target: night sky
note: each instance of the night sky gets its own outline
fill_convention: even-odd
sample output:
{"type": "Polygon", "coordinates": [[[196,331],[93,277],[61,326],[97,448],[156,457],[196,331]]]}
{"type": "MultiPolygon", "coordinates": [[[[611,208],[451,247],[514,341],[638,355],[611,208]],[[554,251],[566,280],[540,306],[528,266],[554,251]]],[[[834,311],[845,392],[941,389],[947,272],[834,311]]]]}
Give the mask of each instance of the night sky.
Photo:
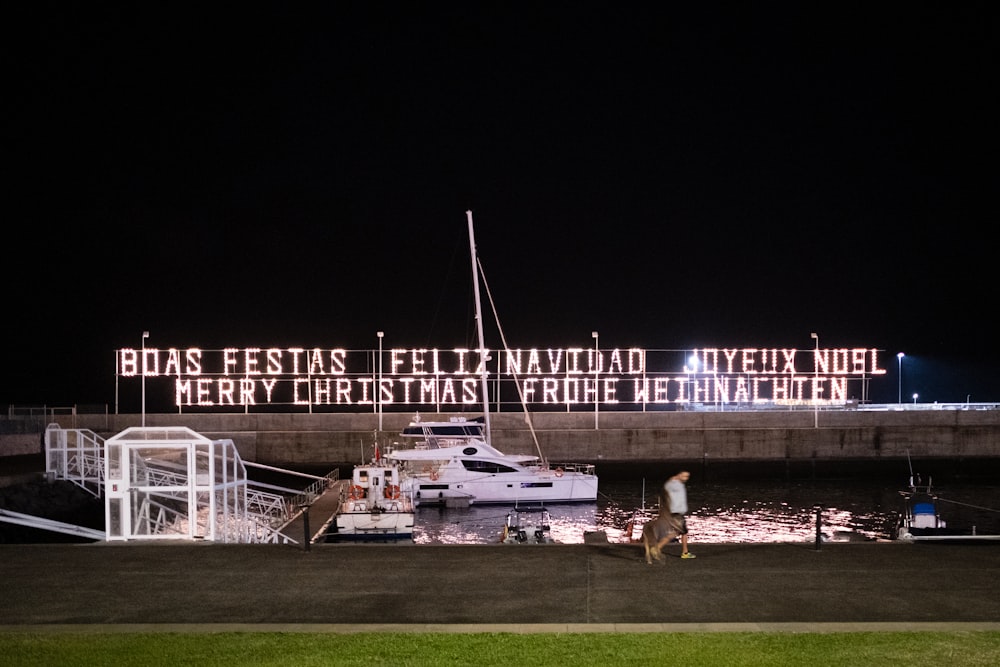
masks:
{"type": "Polygon", "coordinates": [[[473,210],[479,254],[510,346],[590,346],[596,329],[602,348],[812,347],[817,331],[821,346],[883,349],[889,374],[871,387],[873,401],[897,400],[896,352],[906,352],[902,392],[929,401],[1000,401],[1000,366],[995,349],[997,184],[996,21],[989,3],[879,7],[870,3],[770,3],[693,11],[563,1],[494,6],[365,2],[305,11],[289,2],[215,9],[155,2],[120,10],[80,3],[58,9],[25,8],[9,17],[6,178],[3,263],[5,356],[0,405],[113,404],[115,349],[142,344],[161,347],[310,346],[372,349],[381,329],[387,345],[443,347],[474,344],[466,210],[473,210]]]}

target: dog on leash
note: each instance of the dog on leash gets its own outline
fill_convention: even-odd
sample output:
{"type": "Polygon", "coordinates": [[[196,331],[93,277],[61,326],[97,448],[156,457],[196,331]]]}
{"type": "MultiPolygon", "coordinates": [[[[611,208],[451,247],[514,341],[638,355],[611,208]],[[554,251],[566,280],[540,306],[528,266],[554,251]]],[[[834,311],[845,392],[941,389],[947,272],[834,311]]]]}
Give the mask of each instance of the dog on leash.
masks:
{"type": "Polygon", "coordinates": [[[664,494],[660,494],[660,510],[658,515],[642,527],[642,541],[644,546],[646,562],[652,564],[653,559],[659,561],[663,560],[662,548],[681,534],[682,528],[677,522],[675,517],[670,513],[669,498],[664,494]]]}
{"type": "Polygon", "coordinates": [[[651,565],[654,558],[659,562],[663,559],[662,548],[678,535],[669,514],[661,514],[644,525],[642,531],[642,541],[644,546],[646,562],[651,565]]]}

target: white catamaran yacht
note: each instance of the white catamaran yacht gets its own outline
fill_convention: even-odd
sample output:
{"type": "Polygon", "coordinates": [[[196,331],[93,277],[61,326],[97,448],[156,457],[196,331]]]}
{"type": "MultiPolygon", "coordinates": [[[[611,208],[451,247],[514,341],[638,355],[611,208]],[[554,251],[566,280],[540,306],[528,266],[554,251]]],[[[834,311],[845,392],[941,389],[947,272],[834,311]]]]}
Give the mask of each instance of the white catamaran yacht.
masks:
{"type": "Polygon", "coordinates": [[[387,458],[404,463],[403,490],[412,494],[415,505],[462,503],[474,504],[506,504],[596,501],[598,481],[593,464],[568,463],[550,464],[533,455],[505,454],[487,443],[484,422],[459,417],[443,422],[413,420],[401,435],[414,443],[412,447],[396,449],[387,453],[387,458]]]}
{"type": "MultiPolygon", "coordinates": [[[[445,421],[422,421],[417,417],[400,435],[413,445],[387,451],[387,458],[402,464],[402,491],[412,494],[415,505],[510,504],[596,501],[598,481],[593,464],[549,463],[541,454],[527,408],[523,405],[526,419],[539,455],[504,454],[491,445],[489,410],[485,410],[481,421],[458,417],[445,421]]],[[[479,290],[479,272],[471,212],[467,211],[478,329],[480,359],[486,358],[479,290]]],[[[486,363],[481,363],[481,389],[484,406],[488,405],[486,363]]]]}

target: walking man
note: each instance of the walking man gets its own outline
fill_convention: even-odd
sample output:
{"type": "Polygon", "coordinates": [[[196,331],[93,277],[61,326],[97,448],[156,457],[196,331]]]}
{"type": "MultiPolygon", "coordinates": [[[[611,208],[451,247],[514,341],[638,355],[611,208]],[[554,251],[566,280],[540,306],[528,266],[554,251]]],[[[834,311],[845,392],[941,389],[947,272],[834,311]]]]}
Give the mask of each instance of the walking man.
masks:
{"type": "Polygon", "coordinates": [[[664,499],[667,504],[666,508],[661,507],[661,514],[669,513],[668,520],[670,527],[670,532],[658,546],[664,545],[676,537],[680,537],[682,548],[681,559],[692,559],[697,557],[688,551],[688,532],[685,516],[688,512],[686,488],[685,484],[690,479],[690,472],[682,470],[668,479],[664,485],[664,499]]]}

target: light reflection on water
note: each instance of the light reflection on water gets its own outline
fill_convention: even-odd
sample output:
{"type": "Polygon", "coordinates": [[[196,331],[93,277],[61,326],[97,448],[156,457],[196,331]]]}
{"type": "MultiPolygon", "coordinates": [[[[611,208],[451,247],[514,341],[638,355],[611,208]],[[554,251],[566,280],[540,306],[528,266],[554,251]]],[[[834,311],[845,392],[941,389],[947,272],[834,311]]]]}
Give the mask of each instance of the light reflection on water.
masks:
{"type": "MultiPolygon", "coordinates": [[[[802,483],[750,482],[699,483],[692,479],[688,486],[690,512],[688,522],[691,543],[805,542],[816,540],[816,505],[821,505],[821,532],[825,540],[863,540],[888,539],[902,504],[899,484],[876,481],[853,482],[815,481],[802,483]]],[[[551,517],[551,539],[564,544],[583,543],[585,532],[604,531],[611,542],[629,542],[629,522],[634,522],[633,538],[641,536],[641,525],[657,512],[654,484],[641,481],[602,481],[597,503],[546,505],[551,517]]],[[[484,544],[500,542],[504,523],[510,506],[474,506],[464,509],[418,508],[414,539],[415,544],[484,544]]],[[[958,504],[941,508],[951,512],[954,526],[976,523],[980,533],[1000,533],[1000,513],[975,510],[958,504]]],[[[980,485],[952,485],[942,495],[981,507],[997,507],[998,488],[980,485]]]]}

